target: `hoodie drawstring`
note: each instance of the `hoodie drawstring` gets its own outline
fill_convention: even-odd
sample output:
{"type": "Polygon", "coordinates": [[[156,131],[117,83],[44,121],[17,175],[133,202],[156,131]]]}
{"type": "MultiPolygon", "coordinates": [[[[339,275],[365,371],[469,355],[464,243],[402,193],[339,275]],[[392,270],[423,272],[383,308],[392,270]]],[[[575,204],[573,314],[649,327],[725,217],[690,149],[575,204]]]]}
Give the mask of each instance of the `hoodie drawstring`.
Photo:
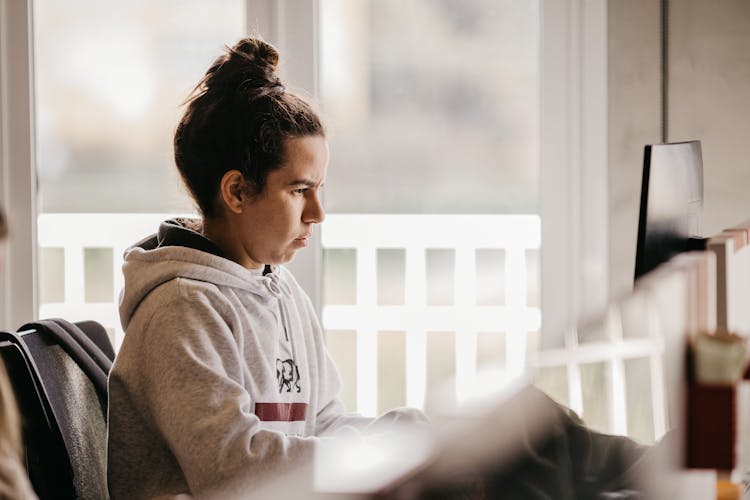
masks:
{"type": "Polygon", "coordinates": [[[265,283],[267,288],[271,293],[275,297],[278,299],[280,313],[280,317],[284,334],[286,340],[291,343],[292,351],[292,356],[296,358],[293,342],[289,337],[290,321],[289,314],[286,307],[284,299],[285,294],[291,297],[292,291],[288,284],[281,281],[278,274],[272,272],[265,275],[265,283]]]}

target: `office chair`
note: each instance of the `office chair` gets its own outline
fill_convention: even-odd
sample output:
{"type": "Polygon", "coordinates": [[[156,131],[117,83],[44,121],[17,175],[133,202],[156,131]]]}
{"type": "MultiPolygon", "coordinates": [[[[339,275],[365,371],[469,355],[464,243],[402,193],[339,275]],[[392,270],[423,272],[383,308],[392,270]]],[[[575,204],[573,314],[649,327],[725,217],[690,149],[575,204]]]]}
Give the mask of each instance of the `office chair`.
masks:
{"type": "MultiPolygon", "coordinates": [[[[39,397],[45,401],[51,417],[50,427],[59,429],[52,438],[64,451],[64,457],[52,457],[63,470],[70,470],[69,487],[74,492],[69,497],[53,490],[52,496],[45,496],[38,488],[46,487],[33,479],[40,474],[29,472],[32,483],[41,499],[52,498],[107,499],[108,495],[106,484],[106,446],[107,376],[112,362],[110,358],[113,350],[104,329],[94,322],[84,322],[85,332],[80,326],[60,319],[39,321],[23,325],[15,336],[18,344],[41,387],[39,397]],[[92,333],[92,338],[86,332],[92,333]]],[[[33,437],[24,433],[24,443],[27,449],[34,446],[33,437]]],[[[42,461],[48,461],[43,448],[40,452],[42,461]]],[[[46,469],[50,464],[44,463],[41,469],[46,469]]]]}

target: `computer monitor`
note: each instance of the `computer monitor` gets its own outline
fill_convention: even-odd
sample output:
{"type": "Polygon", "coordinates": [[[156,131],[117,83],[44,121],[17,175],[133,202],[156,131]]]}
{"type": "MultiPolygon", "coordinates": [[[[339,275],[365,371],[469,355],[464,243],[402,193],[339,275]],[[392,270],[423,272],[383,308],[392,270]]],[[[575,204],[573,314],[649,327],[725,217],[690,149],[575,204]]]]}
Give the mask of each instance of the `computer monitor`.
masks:
{"type": "Polygon", "coordinates": [[[644,149],[644,155],[635,267],[635,279],[652,270],[678,253],[693,249],[701,248],[704,241],[700,236],[700,219],[703,203],[703,172],[701,142],[696,140],[686,142],[646,145],[644,149]]]}

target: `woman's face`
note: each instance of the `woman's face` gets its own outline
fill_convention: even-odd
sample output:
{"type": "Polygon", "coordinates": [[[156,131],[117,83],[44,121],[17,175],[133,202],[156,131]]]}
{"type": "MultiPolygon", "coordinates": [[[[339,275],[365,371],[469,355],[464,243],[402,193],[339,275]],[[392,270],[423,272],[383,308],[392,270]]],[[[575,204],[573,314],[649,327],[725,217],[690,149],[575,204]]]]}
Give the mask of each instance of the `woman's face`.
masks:
{"type": "Polygon", "coordinates": [[[274,170],[268,175],[265,188],[258,196],[244,198],[242,212],[236,220],[240,248],[239,263],[248,268],[259,268],[266,264],[281,264],[291,261],[298,250],[307,246],[313,231],[313,225],[323,222],[324,216],[320,195],[326,176],[329,157],[328,144],[324,137],[318,135],[287,139],[285,143],[285,160],[281,168],[274,170]]]}

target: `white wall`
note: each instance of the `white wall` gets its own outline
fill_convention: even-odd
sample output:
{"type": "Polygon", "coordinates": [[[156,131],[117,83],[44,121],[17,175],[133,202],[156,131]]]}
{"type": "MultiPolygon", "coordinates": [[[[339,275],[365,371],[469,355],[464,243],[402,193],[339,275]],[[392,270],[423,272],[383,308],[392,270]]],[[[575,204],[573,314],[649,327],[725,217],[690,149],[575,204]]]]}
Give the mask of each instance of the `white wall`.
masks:
{"type": "Polygon", "coordinates": [[[634,269],[643,148],[646,143],[660,142],[661,101],[660,96],[660,10],[658,0],[609,0],[608,5],[608,108],[608,129],[609,238],[610,296],[617,297],[632,287],[634,269]]]}
{"type": "MultiPolygon", "coordinates": [[[[698,139],[702,140],[704,163],[704,212],[702,222],[702,234],[709,235],[750,217],[750,162],[747,145],[750,138],[750,2],[739,0],[671,0],[669,8],[669,58],[668,141],[698,139]]],[[[643,149],[644,144],[661,142],[660,41],[660,2],[653,0],[608,0],[609,44],[609,121],[609,237],[610,295],[616,297],[632,287],[643,149]]]]}
{"type": "Polygon", "coordinates": [[[702,140],[704,164],[704,214],[702,227],[704,234],[712,234],[732,224],[750,218],[750,100],[750,2],[743,0],[715,0],[708,2],[697,0],[672,1],[671,28],[670,96],[669,103],[670,140],[683,140],[697,138],[702,140]]]}

